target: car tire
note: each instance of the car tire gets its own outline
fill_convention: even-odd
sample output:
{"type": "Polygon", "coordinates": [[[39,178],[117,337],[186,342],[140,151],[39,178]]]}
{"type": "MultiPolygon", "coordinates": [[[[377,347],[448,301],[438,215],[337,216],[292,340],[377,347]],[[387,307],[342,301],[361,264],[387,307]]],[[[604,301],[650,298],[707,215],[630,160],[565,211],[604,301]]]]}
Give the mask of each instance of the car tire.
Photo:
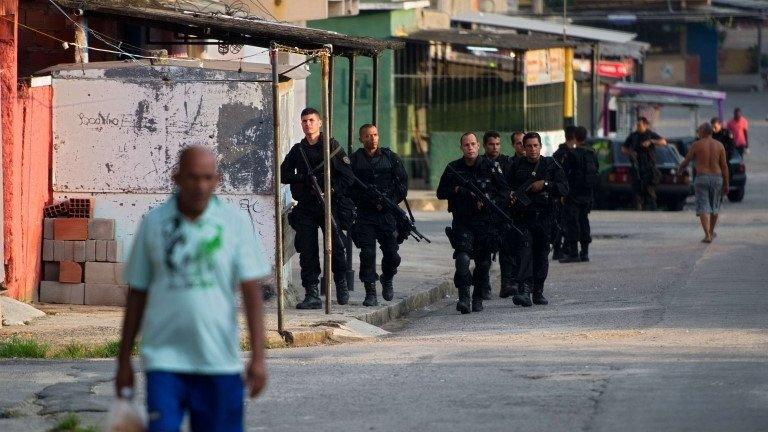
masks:
{"type": "Polygon", "coordinates": [[[744,188],[740,188],[732,191],[729,191],[727,195],[729,201],[732,202],[740,202],[744,199],[745,190],[744,188]]]}

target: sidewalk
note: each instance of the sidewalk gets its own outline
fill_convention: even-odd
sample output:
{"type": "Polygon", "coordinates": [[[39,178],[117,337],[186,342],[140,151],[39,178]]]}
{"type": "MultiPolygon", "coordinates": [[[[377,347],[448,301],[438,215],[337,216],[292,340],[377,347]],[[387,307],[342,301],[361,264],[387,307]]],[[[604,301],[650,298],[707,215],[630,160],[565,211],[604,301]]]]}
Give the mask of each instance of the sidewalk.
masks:
{"type": "MultiPolygon", "coordinates": [[[[301,288],[290,288],[286,294],[285,315],[285,333],[282,337],[277,331],[277,304],[276,297],[265,303],[265,320],[268,347],[305,346],[377,337],[387,333],[377,327],[392,320],[429,305],[452,293],[455,289],[450,281],[453,266],[446,266],[451,260],[451,252],[444,237],[432,235],[432,245],[408,240],[401,247],[402,264],[395,280],[395,298],[389,303],[381,298],[379,284],[379,305],[375,307],[362,307],[364,295],[362,283],[357,279],[348,305],[340,306],[335,302],[335,293],[332,288],[332,314],[326,315],[323,310],[300,311],[294,307],[301,288]]],[[[59,348],[75,342],[90,347],[119,339],[123,313],[122,307],[111,307],[68,305],[36,304],[37,308],[45,312],[46,316],[33,320],[29,325],[0,327],[0,339],[5,339],[13,335],[30,338],[48,344],[53,348],[59,348]]],[[[358,250],[354,249],[354,268],[357,276],[359,269],[358,250]]],[[[293,281],[298,284],[298,260],[295,261],[293,281]]],[[[245,329],[244,316],[241,315],[241,329],[245,329]]],[[[380,260],[380,250],[376,259],[380,260]]]]}

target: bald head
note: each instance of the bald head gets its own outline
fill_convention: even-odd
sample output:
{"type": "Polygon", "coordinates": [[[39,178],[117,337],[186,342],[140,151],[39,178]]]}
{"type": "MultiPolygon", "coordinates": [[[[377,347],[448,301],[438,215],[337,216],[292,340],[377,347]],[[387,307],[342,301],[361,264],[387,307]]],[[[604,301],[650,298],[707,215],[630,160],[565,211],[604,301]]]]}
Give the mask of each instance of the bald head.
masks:
{"type": "Polygon", "coordinates": [[[195,145],[183,149],[179,155],[179,161],[174,179],[178,189],[177,198],[179,211],[187,217],[196,218],[205,210],[212,195],[219,182],[220,178],[217,168],[217,162],[216,155],[206,146],[195,145]]]}
{"type": "Polygon", "coordinates": [[[713,130],[711,124],[707,122],[705,122],[700,125],[698,129],[698,134],[700,138],[704,138],[709,137],[713,134],[713,130]]]}

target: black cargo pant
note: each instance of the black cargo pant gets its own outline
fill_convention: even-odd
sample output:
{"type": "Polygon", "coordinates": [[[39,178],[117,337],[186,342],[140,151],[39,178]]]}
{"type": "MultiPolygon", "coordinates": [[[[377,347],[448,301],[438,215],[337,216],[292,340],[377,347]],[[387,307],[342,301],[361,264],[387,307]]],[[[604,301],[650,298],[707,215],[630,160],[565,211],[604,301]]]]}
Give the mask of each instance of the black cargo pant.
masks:
{"type": "Polygon", "coordinates": [[[352,239],[359,250],[360,264],[360,280],[364,283],[375,283],[378,279],[376,268],[376,245],[377,241],[382,252],[381,271],[381,280],[386,281],[392,280],[401,262],[401,258],[398,253],[399,247],[397,240],[396,222],[394,216],[388,213],[382,213],[359,210],[356,221],[351,230],[352,239]]]}
{"type": "Polygon", "coordinates": [[[565,239],[567,244],[574,244],[578,242],[585,244],[592,243],[591,230],[588,217],[592,205],[588,202],[579,202],[569,199],[564,204],[564,216],[565,239]]]}
{"type": "Polygon", "coordinates": [[[526,283],[532,286],[532,293],[542,293],[545,281],[548,275],[549,265],[549,261],[548,257],[549,253],[551,230],[551,223],[547,220],[548,215],[541,214],[536,216],[527,215],[522,221],[521,228],[525,236],[525,241],[518,242],[518,251],[520,262],[520,267],[518,275],[518,284],[526,283]]]}
{"type": "MultiPolygon", "coordinates": [[[[308,208],[297,205],[291,212],[289,216],[289,223],[296,232],[294,243],[295,248],[299,255],[302,286],[306,288],[318,285],[321,269],[318,240],[318,228],[325,234],[324,227],[324,214],[318,203],[318,208],[308,208]]],[[[341,232],[337,235],[333,232],[332,255],[332,266],[333,278],[335,282],[343,281],[346,277],[347,263],[344,247],[345,235],[341,232]]]]}
{"type": "Polygon", "coordinates": [[[498,251],[501,279],[501,284],[502,288],[507,284],[515,282],[517,278],[517,274],[519,270],[519,258],[517,255],[513,245],[509,245],[508,247],[503,247],[498,251]]]}
{"type": "Polygon", "coordinates": [[[454,248],[455,271],[454,278],[454,284],[458,289],[474,286],[472,298],[482,298],[483,292],[490,290],[490,275],[491,257],[495,251],[492,245],[495,233],[489,232],[489,223],[458,223],[454,221],[451,228],[451,243],[454,248]],[[470,270],[471,260],[475,265],[474,270],[470,270]]]}
{"type": "Polygon", "coordinates": [[[633,180],[633,188],[635,203],[634,203],[637,209],[650,210],[656,210],[657,206],[656,181],[654,181],[652,174],[645,174],[647,175],[639,174],[633,180]]]}

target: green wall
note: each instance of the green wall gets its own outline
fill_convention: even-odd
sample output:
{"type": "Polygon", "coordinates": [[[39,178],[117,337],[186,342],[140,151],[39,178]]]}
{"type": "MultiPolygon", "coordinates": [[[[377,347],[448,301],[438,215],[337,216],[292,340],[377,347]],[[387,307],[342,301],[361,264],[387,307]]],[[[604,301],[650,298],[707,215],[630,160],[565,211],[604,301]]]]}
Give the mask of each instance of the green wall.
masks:
{"type": "MultiPolygon", "coordinates": [[[[398,28],[404,26],[408,27],[414,24],[416,19],[414,11],[382,11],[380,12],[363,12],[358,16],[327,19],[307,22],[308,27],[333,31],[355,36],[365,36],[383,39],[392,37],[398,28]]],[[[392,51],[386,51],[379,56],[379,115],[378,122],[381,145],[400,151],[394,143],[396,120],[394,101],[394,56],[392,51]]],[[[332,122],[332,134],[346,150],[348,121],[348,96],[349,63],[346,57],[334,57],[334,68],[332,122]]],[[[353,148],[360,147],[357,130],[361,124],[372,122],[372,86],[373,76],[372,59],[365,57],[355,57],[356,83],[356,103],[353,148]]],[[[320,108],[321,100],[320,64],[311,64],[310,75],[307,80],[307,105],[320,108]]]]}

